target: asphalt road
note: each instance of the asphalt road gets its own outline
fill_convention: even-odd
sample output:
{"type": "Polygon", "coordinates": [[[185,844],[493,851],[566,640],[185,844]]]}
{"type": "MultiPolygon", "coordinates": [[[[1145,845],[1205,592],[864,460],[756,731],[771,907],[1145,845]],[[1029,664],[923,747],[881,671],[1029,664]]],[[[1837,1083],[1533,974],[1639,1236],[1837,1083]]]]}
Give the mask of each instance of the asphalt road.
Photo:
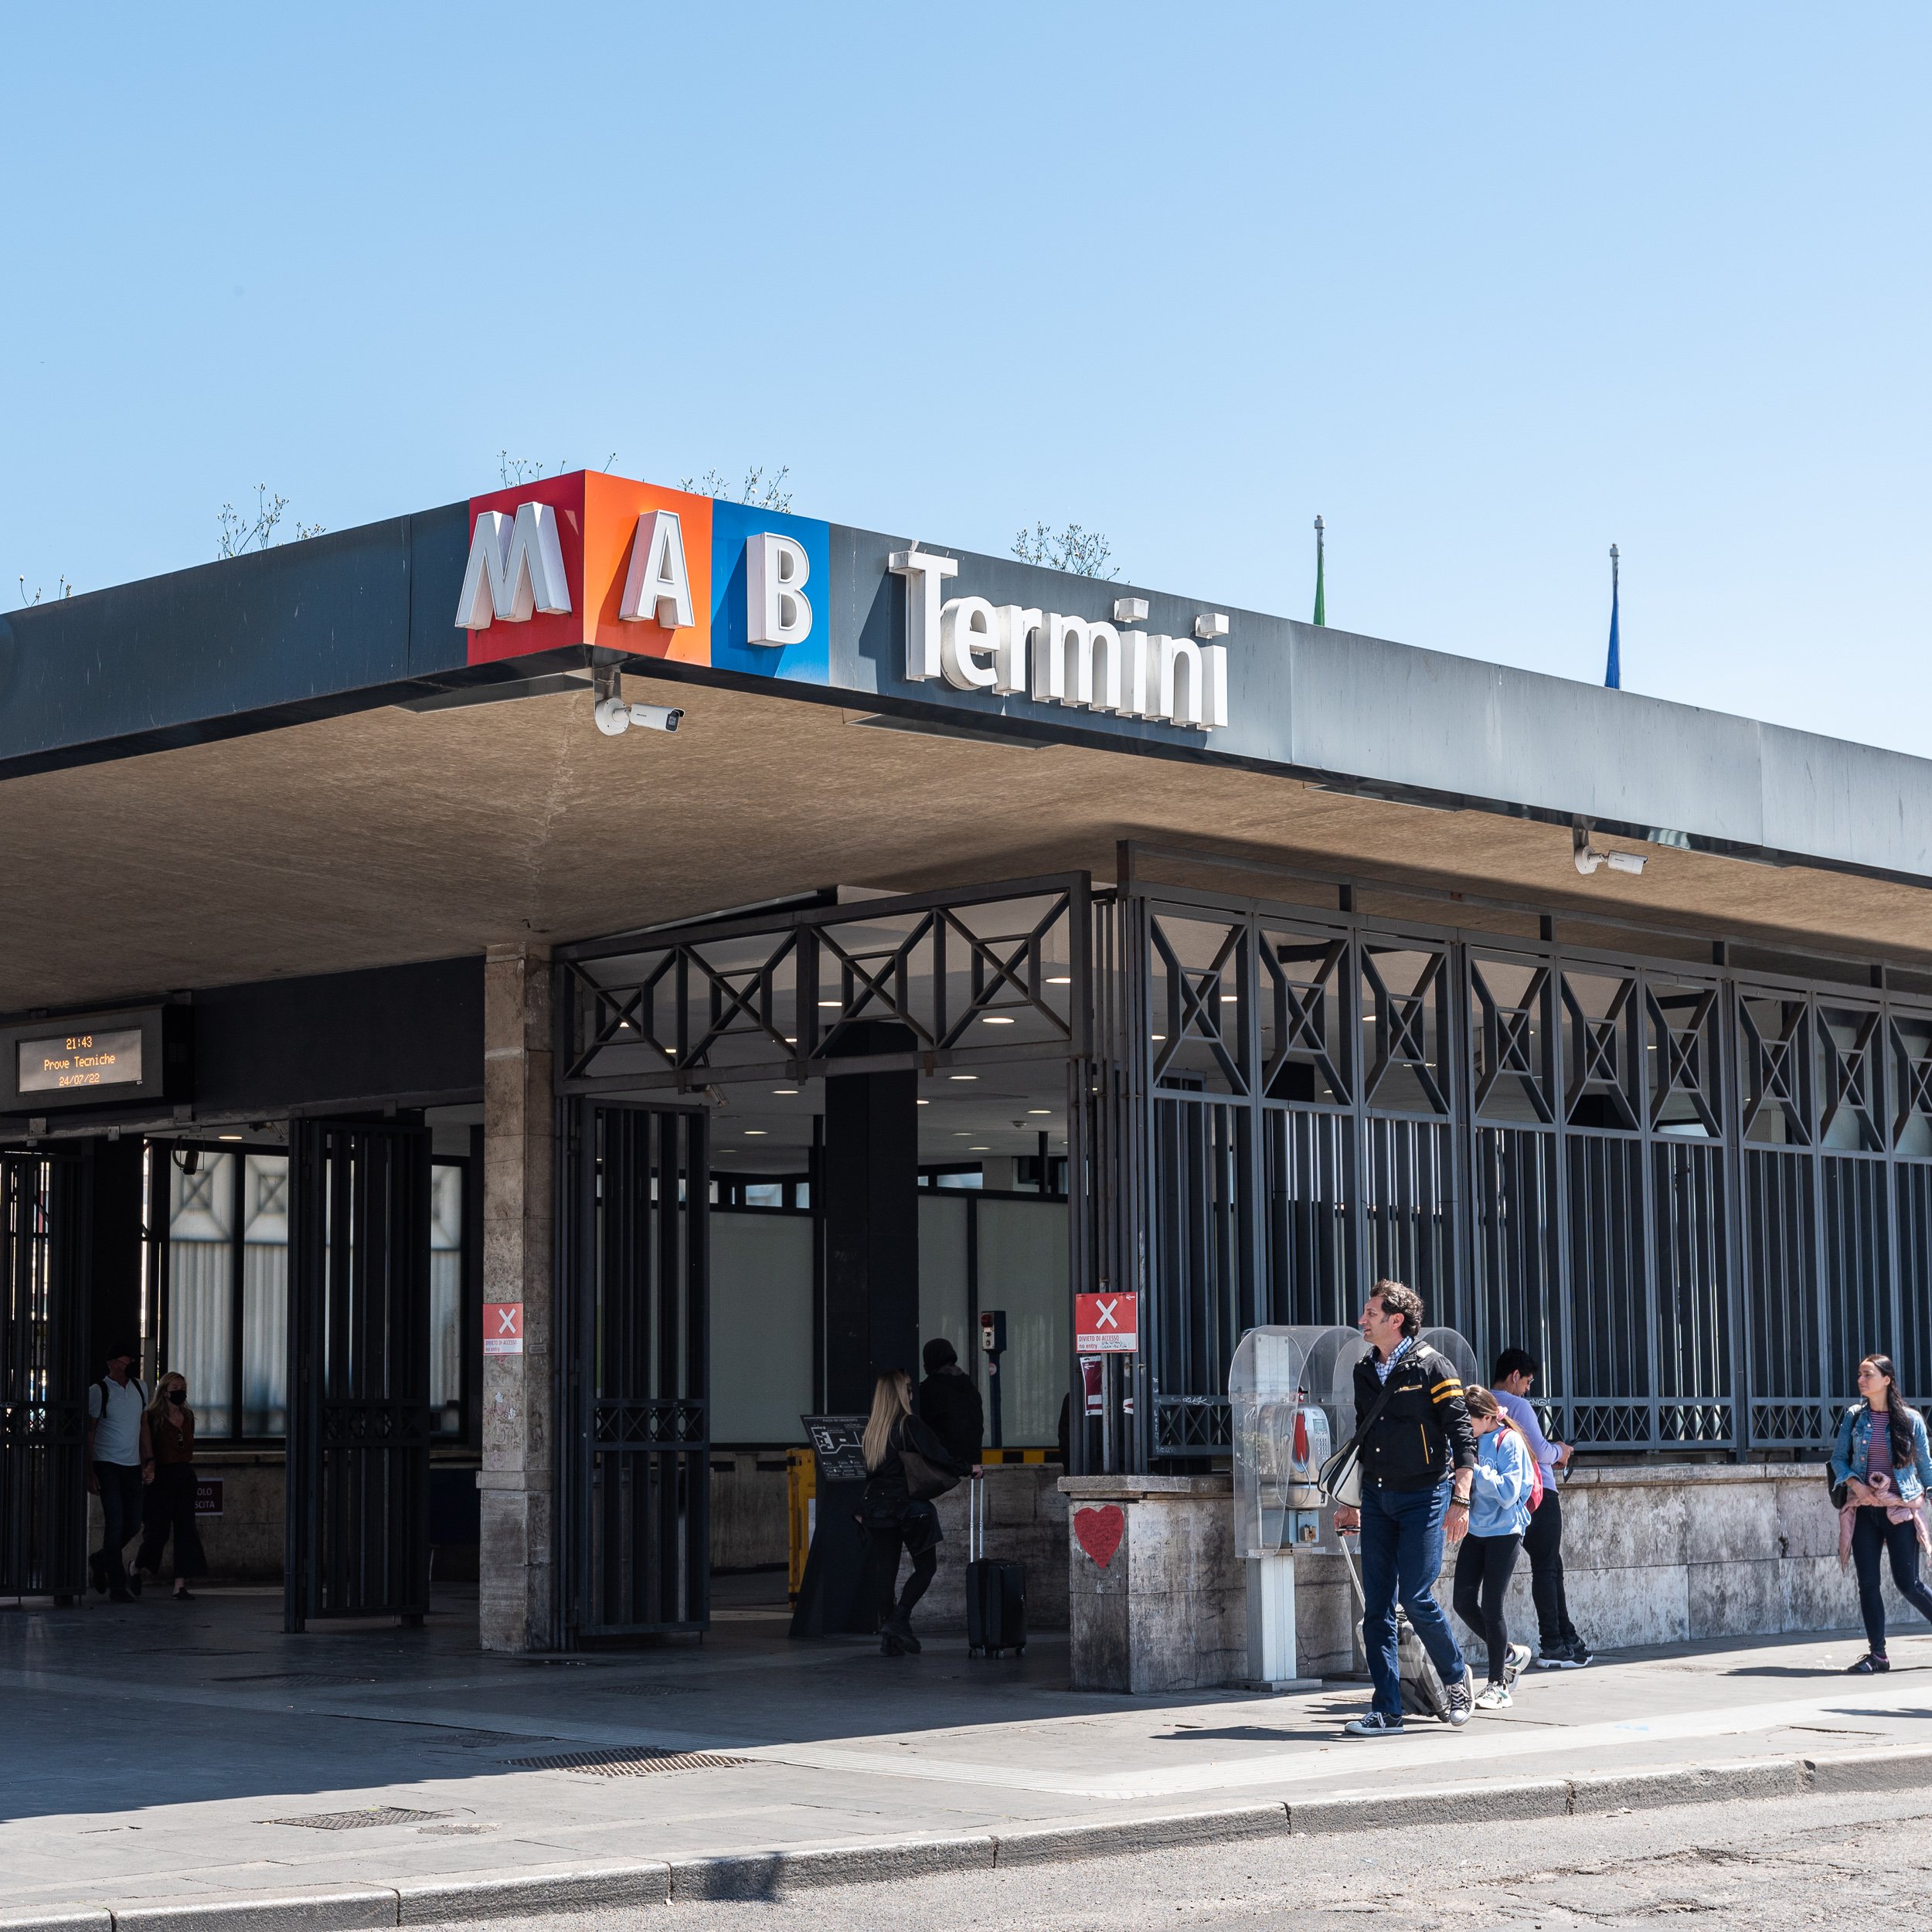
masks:
{"type": "Polygon", "coordinates": [[[1932,1791],[1891,1796],[1770,1801],[1563,1819],[1481,1831],[1393,1824],[1389,1832],[1279,1839],[888,1885],[848,1886],[763,1903],[694,1903],[493,1923],[506,1932],[1114,1932],[1114,1928],[1281,1928],[1281,1932],[1322,1932],[1372,1925],[1378,1932],[1474,1932],[1498,1926],[1536,1932],[1703,1926],[1773,1932],[1789,1927],[1925,1924],[1932,1913],[1932,1791]]]}

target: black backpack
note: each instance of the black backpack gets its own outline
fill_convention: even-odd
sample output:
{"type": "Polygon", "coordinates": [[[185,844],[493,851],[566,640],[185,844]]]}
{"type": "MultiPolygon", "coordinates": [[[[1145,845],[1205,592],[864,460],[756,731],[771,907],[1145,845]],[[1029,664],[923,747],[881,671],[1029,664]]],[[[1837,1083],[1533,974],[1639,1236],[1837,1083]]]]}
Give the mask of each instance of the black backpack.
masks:
{"type": "MultiPolygon", "coordinates": [[[[101,1414],[94,1419],[97,1425],[106,1420],[111,1399],[111,1392],[115,1386],[110,1377],[103,1375],[97,1384],[101,1393],[101,1414]]],[[[148,1406],[148,1397],[144,1385],[138,1376],[130,1375],[126,1386],[135,1390],[141,1398],[143,1411],[148,1406]]]]}

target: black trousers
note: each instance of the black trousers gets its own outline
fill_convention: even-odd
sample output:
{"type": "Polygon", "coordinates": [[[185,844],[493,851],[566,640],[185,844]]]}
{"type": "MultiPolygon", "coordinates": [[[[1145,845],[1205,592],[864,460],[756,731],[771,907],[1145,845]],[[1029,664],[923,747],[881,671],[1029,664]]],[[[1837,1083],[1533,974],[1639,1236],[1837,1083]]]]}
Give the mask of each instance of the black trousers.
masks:
{"type": "Polygon", "coordinates": [[[936,1517],[930,1504],[911,1505],[900,1521],[878,1520],[865,1525],[878,1618],[882,1624],[895,1616],[904,1621],[925,1594],[936,1573],[940,1538],[936,1517]],[[900,1557],[910,1549],[912,1566],[903,1589],[895,1595],[900,1557]]]}
{"type": "Polygon", "coordinates": [[[144,1536],[135,1560],[138,1569],[158,1573],[163,1551],[172,1532],[174,1544],[173,1575],[180,1580],[206,1576],[208,1568],[195,1514],[196,1478],[191,1464],[162,1464],[157,1470],[155,1481],[148,1488],[144,1512],[144,1536]]]}
{"type": "Polygon", "coordinates": [[[1900,1594],[1932,1621],[1932,1594],[1920,1578],[1920,1549],[1913,1523],[1891,1523],[1883,1508],[1860,1506],[1853,1526],[1852,1553],[1858,1580],[1861,1613],[1872,1654],[1885,1655],[1887,1635],[1881,1580],[1881,1556],[1888,1556],[1893,1578],[1900,1594]]]}
{"type": "Polygon", "coordinates": [[[1532,1571],[1532,1594],[1537,1614],[1541,1648],[1545,1651],[1576,1644],[1579,1637],[1568,1613],[1561,1549],[1563,1525],[1560,1495],[1555,1484],[1546,1482],[1541,1505],[1534,1511],[1522,1540],[1522,1551],[1529,1559],[1532,1571]]]}
{"type": "Polygon", "coordinates": [[[1474,1633],[1486,1639],[1488,1654],[1488,1679],[1492,1684],[1503,1682],[1509,1653],[1509,1641],[1503,1602],[1524,1539],[1518,1536],[1466,1536],[1458,1549],[1454,1580],[1453,1604],[1457,1614],[1474,1633]]]}
{"type": "Polygon", "coordinates": [[[97,1461],[92,1465],[98,1483],[104,1519],[104,1543],[91,1560],[94,1568],[104,1573],[109,1589],[117,1594],[128,1592],[128,1578],[122,1549],[139,1529],[142,1520],[144,1488],[140,1467],[97,1461]]]}

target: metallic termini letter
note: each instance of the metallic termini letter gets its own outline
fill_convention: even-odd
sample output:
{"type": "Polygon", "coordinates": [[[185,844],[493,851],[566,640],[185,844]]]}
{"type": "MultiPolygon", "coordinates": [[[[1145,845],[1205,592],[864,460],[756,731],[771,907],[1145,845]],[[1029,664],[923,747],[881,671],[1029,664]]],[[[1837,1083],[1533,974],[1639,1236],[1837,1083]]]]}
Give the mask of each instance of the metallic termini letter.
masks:
{"type": "Polygon", "coordinates": [[[916,546],[906,550],[889,553],[889,571],[905,579],[907,585],[906,676],[917,682],[940,676],[940,587],[944,580],[957,576],[960,566],[956,560],[920,551],[916,546]]]}

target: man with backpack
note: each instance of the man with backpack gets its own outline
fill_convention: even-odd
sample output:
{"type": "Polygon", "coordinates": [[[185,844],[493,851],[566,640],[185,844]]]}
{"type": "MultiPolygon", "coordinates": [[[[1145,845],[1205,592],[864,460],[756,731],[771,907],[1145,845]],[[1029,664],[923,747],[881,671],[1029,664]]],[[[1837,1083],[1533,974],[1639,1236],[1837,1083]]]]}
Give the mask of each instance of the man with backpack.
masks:
{"type": "Polygon", "coordinates": [[[147,1392],[131,1372],[136,1351],[117,1344],[107,1353],[104,1375],[88,1389],[87,1430],[87,1488],[100,1497],[104,1529],[103,1546],[90,1557],[90,1573],[95,1590],[119,1602],[130,1601],[138,1589],[131,1591],[123,1554],[124,1546],[141,1528],[144,1484],[154,1481],[155,1469],[147,1409],[147,1392]]]}
{"type": "Polygon", "coordinates": [[[1492,1389],[1502,1411],[1521,1429],[1540,1470],[1542,1495],[1534,1508],[1521,1546],[1532,1566],[1532,1593],[1539,1629],[1539,1665],[1544,1669],[1581,1668],[1591,1662],[1591,1652],[1570,1619],[1564,1586],[1561,1546],[1563,1522],[1556,1473],[1570,1461],[1571,1447],[1546,1440],[1528,1396],[1540,1365],[1526,1349],[1514,1346],[1502,1350],[1496,1362],[1492,1389]]]}
{"type": "Polygon", "coordinates": [[[1473,1706],[1472,1677],[1433,1588],[1443,1563],[1445,1541],[1454,1545],[1467,1533],[1477,1449],[1458,1374],[1444,1358],[1420,1340],[1424,1304],[1413,1288],[1386,1278],[1377,1282],[1366,1301],[1359,1325],[1370,1348],[1354,1372],[1361,1505],[1335,1510],[1338,1532],[1359,1531],[1363,1588],[1363,1640],[1375,1690],[1371,1710],[1344,1726],[1351,1736],[1375,1737],[1401,1734],[1403,1723],[1396,1607],[1397,1597],[1442,1682],[1446,1722],[1458,1727],[1468,1720],[1473,1706]]]}

